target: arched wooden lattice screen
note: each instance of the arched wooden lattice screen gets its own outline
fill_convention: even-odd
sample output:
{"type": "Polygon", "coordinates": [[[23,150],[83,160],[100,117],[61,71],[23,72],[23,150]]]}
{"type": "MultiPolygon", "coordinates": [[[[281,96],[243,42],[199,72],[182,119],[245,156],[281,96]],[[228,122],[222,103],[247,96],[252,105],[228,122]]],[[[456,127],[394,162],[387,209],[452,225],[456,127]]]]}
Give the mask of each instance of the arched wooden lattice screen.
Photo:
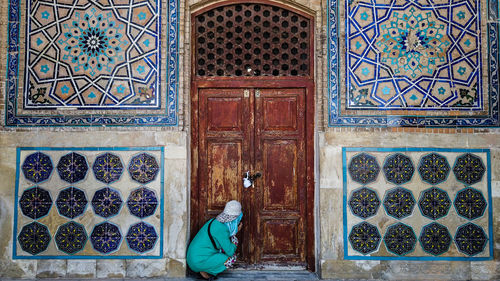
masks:
{"type": "Polygon", "coordinates": [[[195,74],[198,78],[216,76],[220,77],[247,76],[310,76],[311,44],[311,20],[292,11],[280,7],[263,4],[235,4],[219,7],[204,12],[194,17],[195,74]]]}

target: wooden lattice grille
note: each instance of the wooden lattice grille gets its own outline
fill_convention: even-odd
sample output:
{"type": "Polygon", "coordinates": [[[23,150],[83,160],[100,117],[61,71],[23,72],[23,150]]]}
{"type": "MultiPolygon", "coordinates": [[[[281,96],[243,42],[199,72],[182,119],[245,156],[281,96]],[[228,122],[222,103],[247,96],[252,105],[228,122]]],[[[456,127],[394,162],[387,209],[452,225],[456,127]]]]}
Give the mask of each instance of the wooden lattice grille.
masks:
{"type": "Polygon", "coordinates": [[[197,77],[222,76],[310,76],[310,49],[310,19],[289,10],[279,7],[262,4],[249,4],[235,4],[214,8],[196,16],[194,20],[195,36],[195,73],[197,77]]]}

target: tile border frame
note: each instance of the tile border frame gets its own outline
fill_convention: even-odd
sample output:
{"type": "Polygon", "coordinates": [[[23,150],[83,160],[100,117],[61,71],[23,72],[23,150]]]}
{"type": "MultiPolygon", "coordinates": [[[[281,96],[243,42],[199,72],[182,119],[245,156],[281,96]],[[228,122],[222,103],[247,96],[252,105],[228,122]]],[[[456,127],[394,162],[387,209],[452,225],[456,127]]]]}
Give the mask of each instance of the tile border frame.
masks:
{"type": "MultiPolygon", "coordinates": [[[[62,259],[66,260],[75,259],[162,259],[164,252],[164,245],[165,193],[165,151],[164,147],[81,147],[16,147],[16,169],[15,192],[14,213],[12,249],[12,259],[15,260],[32,260],[55,259],[62,259]],[[17,254],[17,232],[19,200],[19,181],[20,171],[19,166],[21,162],[21,151],[52,151],[50,150],[59,151],[65,150],[78,151],[160,151],[161,155],[161,168],[160,189],[160,234],[158,235],[160,244],[159,254],[155,256],[137,256],[123,255],[117,256],[103,255],[81,256],[68,255],[26,256],[21,256],[17,254]]],[[[56,234],[51,234],[51,242],[53,237],[56,234]]],[[[87,234],[90,239],[90,235],[87,232],[87,234]]],[[[123,241],[119,242],[121,246],[123,241]]]]}
{"type": "Polygon", "coordinates": [[[343,193],[342,197],[343,205],[343,237],[344,241],[343,246],[343,260],[379,260],[434,261],[480,261],[493,260],[494,243],[493,240],[493,225],[492,221],[493,217],[491,179],[491,158],[490,149],[477,149],[443,148],[421,147],[423,148],[413,147],[409,148],[373,147],[342,147],[343,193]],[[485,257],[439,257],[425,256],[421,257],[393,256],[354,256],[348,254],[348,247],[347,212],[346,208],[347,200],[347,171],[346,166],[347,156],[347,152],[408,152],[447,152],[458,153],[462,152],[477,153],[486,153],[487,177],[487,185],[488,209],[487,213],[488,217],[488,232],[489,256],[485,257]]]}
{"type": "MultiPolygon", "coordinates": [[[[126,114],[103,114],[89,113],[70,116],[66,116],[59,110],[55,110],[54,115],[37,115],[35,109],[31,115],[18,115],[17,110],[17,100],[19,92],[20,32],[20,9],[20,0],[9,0],[8,11],[8,39],[5,99],[5,127],[51,127],[70,126],[74,127],[109,126],[178,126],[179,54],[179,0],[168,0],[167,15],[167,31],[160,31],[160,37],[167,35],[167,58],[159,62],[159,69],[164,62],[166,65],[166,75],[161,73],[159,77],[164,77],[167,89],[159,103],[165,103],[165,114],[138,114],[134,115],[126,114]]],[[[160,0],[159,8],[162,12],[163,6],[160,0]]],[[[117,110],[117,108],[100,110],[117,110]]]]}
{"type": "MultiPolygon", "coordinates": [[[[327,99],[328,103],[328,127],[436,127],[443,128],[466,127],[500,127],[499,102],[499,62],[500,60],[498,46],[499,45],[500,23],[497,21],[499,13],[498,8],[498,0],[488,0],[486,6],[487,12],[485,32],[488,36],[486,41],[488,53],[487,63],[490,76],[488,87],[489,96],[488,101],[483,101],[483,103],[489,102],[488,110],[489,116],[436,116],[428,117],[424,115],[389,115],[385,116],[375,115],[346,115],[341,112],[341,100],[345,98],[341,94],[339,41],[338,18],[339,13],[338,0],[327,0],[327,25],[328,39],[327,48],[327,67],[328,75],[327,79],[328,95],[327,99]]],[[[386,111],[382,109],[380,111],[386,111]]]]}

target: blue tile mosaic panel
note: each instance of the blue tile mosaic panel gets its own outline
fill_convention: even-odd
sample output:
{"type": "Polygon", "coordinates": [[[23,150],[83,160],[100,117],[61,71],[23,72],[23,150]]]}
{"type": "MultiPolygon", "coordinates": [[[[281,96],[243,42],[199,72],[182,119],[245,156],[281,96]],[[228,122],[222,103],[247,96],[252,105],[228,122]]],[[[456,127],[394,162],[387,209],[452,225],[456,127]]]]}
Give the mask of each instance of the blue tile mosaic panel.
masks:
{"type": "Polygon", "coordinates": [[[353,260],[489,260],[493,258],[493,244],[490,149],[413,148],[361,148],[343,147],[343,193],[344,259],[353,260]],[[366,181],[367,171],[370,171],[370,180],[366,181]]]}
{"type": "Polygon", "coordinates": [[[9,0],[9,10],[8,91],[6,101],[6,126],[93,126],[112,125],[135,126],[161,126],[177,124],[178,54],[178,0],[157,1],[137,0],[133,4],[119,0],[102,2],[90,0],[84,2],[73,0],[55,2],[43,1],[9,0]],[[166,73],[161,72],[162,65],[166,65],[166,73]],[[167,42],[166,48],[162,47],[162,40],[167,42]],[[81,109],[74,112],[66,109],[81,109]],[[167,19],[166,26],[161,19],[167,19]],[[165,25],[168,30],[161,30],[165,25]]]}
{"type": "Polygon", "coordinates": [[[74,147],[70,148],[50,147],[22,147],[17,149],[17,164],[15,198],[13,259],[80,259],[84,258],[103,259],[154,259],[163,257],[164,183],[164,147],[74,147]],[[138,183],[136,170],[128,171],[125,167],[134,165],[139,158],[156,165],[140,166],[145,175],[155,175],[145,183],[138,183]],[[56,168],[47,169],[48,163],[59,163],[56,168]]]}
{"type": "Polygon", "coordinates": [[[328,4],[329,102],[329,126],[422,126],[445,127],[468,126],[475,127],[500,125],[498,98],[498,22],[487,22],[487,18],[498,19],[498,0],[485,1],[475,0],[433,0],[429,1],[415,0],[406,1],[392,0],[361,1],[329,0],[328,4]]]}

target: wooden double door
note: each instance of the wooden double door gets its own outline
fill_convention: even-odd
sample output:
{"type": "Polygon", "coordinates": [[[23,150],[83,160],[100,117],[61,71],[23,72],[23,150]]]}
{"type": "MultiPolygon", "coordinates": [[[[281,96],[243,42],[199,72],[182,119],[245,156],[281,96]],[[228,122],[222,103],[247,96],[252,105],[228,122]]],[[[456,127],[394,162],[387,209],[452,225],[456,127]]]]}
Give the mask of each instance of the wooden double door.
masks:
{"type": "Polygon", "coordinates": [[[238,235],[240,241],[239,254],[240,266],[258,267],[268,265],[293,265],[314,270],[313,243],[313,183],[312,134],[313,128],[312,107],[308,108],[308,99],[312,101],[312,87],[288,87],[270,88],[254,86],[228,88],[226,83],[224,88],[210,87],[195,87],[192,112],[193,129],[192,136],[192,161],[191,230],[192,237],[205,222],[222,211],[226,202],[236,199],[242,203],[243,211],[243,229],[238,235]],[[247,188],[243,186],[243,175],[248,171],[251,176],[260,173],[261,177],[255,179],[252,186],[247,188]]]}

